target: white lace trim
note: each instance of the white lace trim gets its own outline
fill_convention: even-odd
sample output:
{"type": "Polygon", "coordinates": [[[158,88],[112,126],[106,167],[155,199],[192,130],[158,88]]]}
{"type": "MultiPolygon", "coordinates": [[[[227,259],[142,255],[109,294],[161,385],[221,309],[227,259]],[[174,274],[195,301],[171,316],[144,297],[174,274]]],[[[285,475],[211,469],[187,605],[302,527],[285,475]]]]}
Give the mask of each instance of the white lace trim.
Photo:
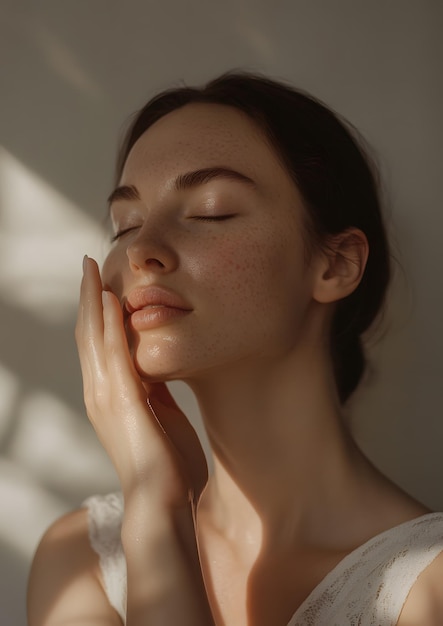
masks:
{"type": "MultiPolygon", "coordinates": [[[[443,513],[431,513],[390,529],[376,536],[346,556],[320,583],[296,611],[287,626],[395,626],[410,590],[420,574],[443,550],[443,513]]],[[[99,557],[106,592],[111,605],[115,608],[125,624],[126,606],[126,564],[121,542],[121,526],[123,515],[123,498],[121,493],[114,493],[104,496],[93,496],[83,503],[89,510],[89,529],[91,545],[99,557]]]]}
{"type": "Polygon", "coordinates": [[[410,590],[420,574],[443,550],[443,513],[431,513],[388,530],[370,540],[343,559],[323,580],[313,591],[294,614],[288,626],[395,626],[410,590]]]}
{"type": "Polygon", "coordinates": [[[121,542],[121,526],[123,515],[123,497],[121,493],[113,493],[103,496],[92,496],[82,503],[88,510],[89,533],[91,546],[98,555],[106,593],[110,603],[125,623],[126,617],[127,578],[126,563],[121,542]]]}

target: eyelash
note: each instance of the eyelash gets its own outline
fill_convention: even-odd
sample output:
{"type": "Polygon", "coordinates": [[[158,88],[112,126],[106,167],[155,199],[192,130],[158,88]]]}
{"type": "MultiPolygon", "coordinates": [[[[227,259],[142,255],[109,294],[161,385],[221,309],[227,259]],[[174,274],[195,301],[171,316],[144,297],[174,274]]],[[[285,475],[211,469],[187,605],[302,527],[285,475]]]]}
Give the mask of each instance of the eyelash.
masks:
{"type": "Polygon", "coordinates": [[[113,243],[114,242],[127,233],[133,230],[138,227],[128,227],[130,228],[123,229],[120,231],[118,231],[115,235],[111,237],[111,243],[113,243]]]}
{"type": "MultiPolygon", "coordinates": [[[[212,222],[221,221],[225,221],[235,216],[232,214],[226,214],[228,215],[206,216],[193,216],[192,219],[199,221],[214,221],[212,222]]],[[[132,227],[129,227],[118,232],[113,236],[111,238],[111,243],[113,243],[127,233],[137,228],[136,226],[132,227]]]]}
{"type": "Polygon", "coordinates": [[[200,221],[225,221],[235,216],[232,214],[226,214],[228,215],[207,216],[193,216],[192,219],[200,221]]]}

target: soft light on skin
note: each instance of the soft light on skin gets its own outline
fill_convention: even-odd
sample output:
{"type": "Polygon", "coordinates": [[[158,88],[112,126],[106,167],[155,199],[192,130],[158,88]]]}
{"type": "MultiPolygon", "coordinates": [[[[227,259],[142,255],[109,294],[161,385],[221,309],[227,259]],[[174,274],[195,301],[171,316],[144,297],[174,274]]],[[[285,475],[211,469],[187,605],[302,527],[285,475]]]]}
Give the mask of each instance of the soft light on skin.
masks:
{"type": "Polygon", "coordinates": [[[193,311],[187,317],[145,333],[130,333],[130,342],[134,347],[139,371],[152,378],[190,378],[207,371],[285,354],[296,344],[305,317],[312,304],[313,274],[306,266],[303,222],[304,208],[297,189],[263,136],[246,116],[231,108],[218,105],[189,105],[161,119],[138,140],[127,159],[120,185],[136,188],[140,199],[118,199],[110,206],[115,229],[126,231],[114,244],[103,267],[103,281],[123,301],[135,286],[155,284],[174,290],[191,304],[193,311]],[[221,177],[177,192],[173,181],[185,173],[208,167],[228,167],[251,179],[255,184],[221,177]],[[230,215],[228,220],[206,221],[208,216],[230,215]]]}
{"type": "MultiPolygon", "coordinates": [[[[288,555],[297,543],[323,541],[326,518],[337,546],[350,541],[349,528],[343,529],[343,513],[354,516],[367,484],[378,481],[352,441],[343,424],[329,349],[329,325],[336,301],[355,290],[364,270],[368,249],[365,236],[354,228],[329,241],[328,254],[318,249],[306,255],[305,209],[299,191],[264,136],[250,119],[237,110],[219,105],[191,104],[164,116],[143,134],[131,149],[117,190],[111,196],[111,213],[118,236],[103,266],[102,277],[105,288],[115,292],[125,310],[125,302],[133,289],[154,284],[168,289],[184,299],[192,310],[189,314],[145,331],[134,332],[127,321],[127,334],[139,374],[150,381],[179,379],[187,382],[196,395],[213,454],[213,472],[198,506],[199,540],[203,555],[235,553],[235,565],[246,583],[248,571],[258,557],[272,560],[277,541],[280,561],[288,568],[288,578],[294,574],[288,555]],[[201,172],[208,169],[220,172],[205,179],[201,172]],[[291,495],[288,499],[287,477],[291,475],[291,495]],[[182,179],[194,184],[177,184],[182,179]]],[[[215,579],[223,569],[208,567],[215,579]]],[[[355,519],[355,529],[361,528],[361,519],[355,519]]]]}

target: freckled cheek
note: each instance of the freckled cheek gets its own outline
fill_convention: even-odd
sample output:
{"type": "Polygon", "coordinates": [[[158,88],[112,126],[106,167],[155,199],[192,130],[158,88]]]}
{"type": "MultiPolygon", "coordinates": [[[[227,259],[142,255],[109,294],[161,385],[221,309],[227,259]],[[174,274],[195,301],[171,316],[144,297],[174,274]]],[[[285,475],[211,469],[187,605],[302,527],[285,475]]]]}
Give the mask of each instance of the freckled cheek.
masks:
{"type": "Polygon", "coordinates": [[[277,248],[261,242],[253,242],[242,239],[239,243],[232,242],[226,243],[222,246],[215,246],[199,259],[198,265],[194,267],[194,275],[197,279],[200,286],[204,286],[207,293],[211,294],[216,302],[224,308],[230,306],[231,298],[245,310],[258,305],[263,306],[268,306],[270,293],[274,286],[278,269],[281,262],[281,254],[277,248]]]}

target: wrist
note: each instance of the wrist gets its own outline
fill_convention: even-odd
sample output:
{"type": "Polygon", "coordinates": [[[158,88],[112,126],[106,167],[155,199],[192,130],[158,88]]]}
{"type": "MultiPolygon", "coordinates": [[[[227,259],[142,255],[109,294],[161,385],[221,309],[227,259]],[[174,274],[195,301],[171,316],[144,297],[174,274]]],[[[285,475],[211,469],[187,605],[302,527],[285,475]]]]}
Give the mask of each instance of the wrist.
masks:
{"type": "Polygon", "coordinates": [[[125,506],[121,535],[127,566],[128,596],[128,624],[148,623],[178,623],[207,626],[213,622],[204,584],[198,552],[192,508],[190,504],[185,507],[161,507],[143,492],[137,496],[132,495],[125,506]],[[143,618],[138,615],[140,609],[143,618]]]}
{"type": "Polygon", "coordinates": [[[182,504],[178,506],[166,506],[163,501],[160,502],[144,489],[140,489],[132,492],[130,497],[124,496],[124,513],[121,532],[121,538],[124,550],[139,550],[140,546],[157,543],[168,542],[187,545],[196,545],[193,511],[191,503],[182,504]]]}

